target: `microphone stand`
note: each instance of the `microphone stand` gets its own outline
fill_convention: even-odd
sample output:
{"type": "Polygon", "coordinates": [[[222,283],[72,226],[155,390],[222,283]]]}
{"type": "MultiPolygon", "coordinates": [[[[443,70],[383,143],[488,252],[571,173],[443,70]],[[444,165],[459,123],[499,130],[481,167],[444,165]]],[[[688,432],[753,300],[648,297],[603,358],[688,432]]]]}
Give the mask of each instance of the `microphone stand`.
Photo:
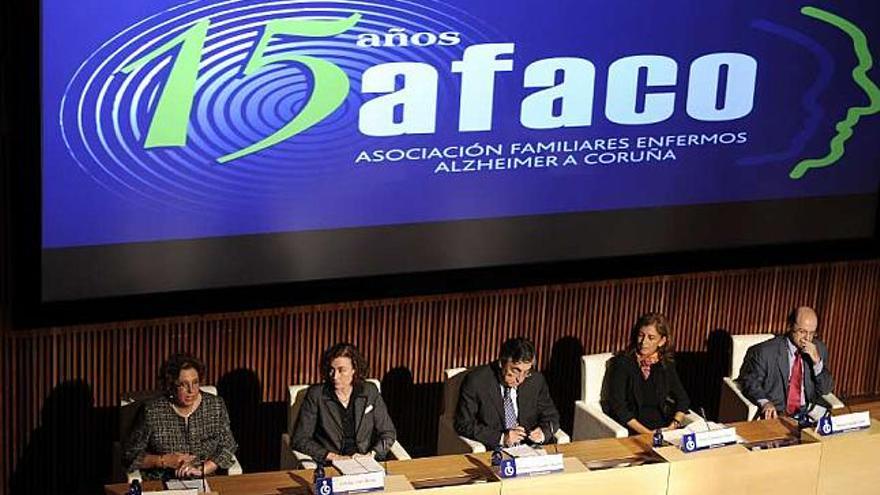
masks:
{"type": "Polygon", "coordinates": [[[554,447],[554,454],[558,454],[558,443],[556,442],[555,435],[556,430],[555,426],[551,420],[549,423],[550,429],[549,427],[551,439],[545,438],[545,443],[550,442],[554,447]]]}

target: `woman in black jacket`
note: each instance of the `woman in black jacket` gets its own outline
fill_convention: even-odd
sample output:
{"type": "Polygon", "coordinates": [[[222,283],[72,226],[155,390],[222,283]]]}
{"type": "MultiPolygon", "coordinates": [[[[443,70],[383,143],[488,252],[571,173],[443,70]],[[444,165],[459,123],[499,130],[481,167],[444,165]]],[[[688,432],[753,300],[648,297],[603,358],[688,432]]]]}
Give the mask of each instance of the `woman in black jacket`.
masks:
{"type": "Polygon", "coordinates": [[[639,317],[632,330],[630,343],[627,349],[613,358],[609,364],[605,409],[616,421],[628,428],[631,434],[649,433],[657,429],[674,429],[680,427],[689,407],[689,398],[681,383],[674,366],[669,324],[667,318],[659,313],[648,313],[639,317]]]}
{"type": "Polygon", "coordinates": [[[291,433],[293,449],[304,453],[318,461],[327,461],[364,455],[372,456],[380,460],[385,459],[396,438],[396,432],[386,406],[376,386],[366,380],[368,369],[366,361],[353,345],[341,342],[324,352],[321,363],[321,368],[324,382],[310,386],[306,393],[295,427],[291,433]]]}

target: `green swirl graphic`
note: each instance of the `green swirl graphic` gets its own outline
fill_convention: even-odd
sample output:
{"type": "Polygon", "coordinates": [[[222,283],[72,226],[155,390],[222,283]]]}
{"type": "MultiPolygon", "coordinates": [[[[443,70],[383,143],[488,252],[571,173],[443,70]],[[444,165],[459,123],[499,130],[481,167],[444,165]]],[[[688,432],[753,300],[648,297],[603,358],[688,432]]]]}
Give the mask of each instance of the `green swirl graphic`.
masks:
{"type": "Polygon", "coordinates": [[[868,78],[867,73],[873,65],[873,59],[864,32],[851,22],[839,16],[815,7],[806,6],[801,9],[801,13],[832,25],[845,32],[853,40],[853,47],[859,63],[857,67],[853,69],[852,74],[854,81],[866,94],[870,101],[870,105],[866,107],[850,107],[847,111],[845,119],[837,123],[835,127],[837,133],[831,141],[829,154],[821,158],[806,159],[799,162],[792,170],[789,175],[791,179],[801,179],[809,170],[827,167],[839,161],[845,153],[845,143],[853,134],[853,129],[862,117],[872,115],[880,112],[880,89],[868,78]]]}

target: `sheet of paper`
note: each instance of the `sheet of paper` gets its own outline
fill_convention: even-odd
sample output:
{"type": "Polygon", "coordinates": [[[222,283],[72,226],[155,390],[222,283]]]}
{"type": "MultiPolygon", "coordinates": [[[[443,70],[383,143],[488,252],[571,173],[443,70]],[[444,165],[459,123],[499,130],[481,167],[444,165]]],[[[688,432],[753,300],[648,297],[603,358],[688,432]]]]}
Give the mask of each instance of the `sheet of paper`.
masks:
{"type": "Polygon", "coordinates": [[[170,489],[168,490],[143,492],[143,495],[198,495],[198,489],[170,489]]]}
{"type": "Polygon", "coordinates": [[[382,472],[383,470],[382,466],[372,457],[360,457],[357,458],[334,460],[332,465],[335,467],[344,475],[361,474],[375,472],[382,472]]]}
{"type": "Polygon", "coordinates": [[[523,444],[505,448],[504,447],[503,451],[512,457],[529,457],[541,455],[537,450],[528,445],[523,444]]]}
{"type": "Polygon", "coordinates": [[[187,493],[194,489],[199,493],[203,493],[211,491],[208,479],[200,479],[176,479],[166,480],[165,485],[167,490],[181,490],[187,493]]]}
{"type": "MultiPolygon", "coordinates": [[[[207,480],[197,479],[173,479],[165,481],[166,489],[173,490],[181,490],[194,489],[201,490],[203,486],[207,487],[207,480]]],[[[202,490],[206,492],[210,490],[202,490]]]]}
{"type": "Polygon", "coordinates": [[[808,415],[813,422],[816,423],[826,414],[827,408],[817,404],[808,412],[808,415]]]}
{"type": "Polygon", "coordinates": [[[675,430],[668,430],[663,432],[663,440],[670,444],[677,446],[681,444],[681,439],[684,435],[688,433],[692,433],[692,431],[686,428],[680,428],[675,430]]]}

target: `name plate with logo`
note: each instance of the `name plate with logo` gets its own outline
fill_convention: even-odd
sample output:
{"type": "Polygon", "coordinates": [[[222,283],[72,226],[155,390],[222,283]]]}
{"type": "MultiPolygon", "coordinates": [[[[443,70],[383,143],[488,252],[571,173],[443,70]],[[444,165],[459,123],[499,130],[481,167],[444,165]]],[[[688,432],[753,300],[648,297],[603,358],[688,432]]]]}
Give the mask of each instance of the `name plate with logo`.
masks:
{"type": "Polygon", "coordinates": [[[816,434],[824,436],[861,430],[871,427],[871,422],[870,415],[868,411],[854,413],[836,416],[825,416],[820,419],[816,428],[816,434]]]}
{"type": "Polygon", "coordinates": [[[376,491],[384,489],[385,485],[385,472],[371,472],[369,473],[357,474],[336,476],[331,479],[333,483],[329,485],[330,492],[316,490],[317,495],[327,495],[350,492],[376,491]]]}
{"type": "Polygon", "coordinates": [[[686,434],[682,438],[680,447],[682,451],[687,453],[705,449],[714,448],[737,443],[738,437],[736,433],[736,429],[731,427],[714,430],[686,434]]]}
{"type": "Polygon", "coordinates": [[[525,475],[548,474],[554,472],[559,472],[564,470],[563,458],[562,454],[543,455],[513,458],[503,460],[500,469],[500,474],[502,478],[508,478],[525,475]]]}

